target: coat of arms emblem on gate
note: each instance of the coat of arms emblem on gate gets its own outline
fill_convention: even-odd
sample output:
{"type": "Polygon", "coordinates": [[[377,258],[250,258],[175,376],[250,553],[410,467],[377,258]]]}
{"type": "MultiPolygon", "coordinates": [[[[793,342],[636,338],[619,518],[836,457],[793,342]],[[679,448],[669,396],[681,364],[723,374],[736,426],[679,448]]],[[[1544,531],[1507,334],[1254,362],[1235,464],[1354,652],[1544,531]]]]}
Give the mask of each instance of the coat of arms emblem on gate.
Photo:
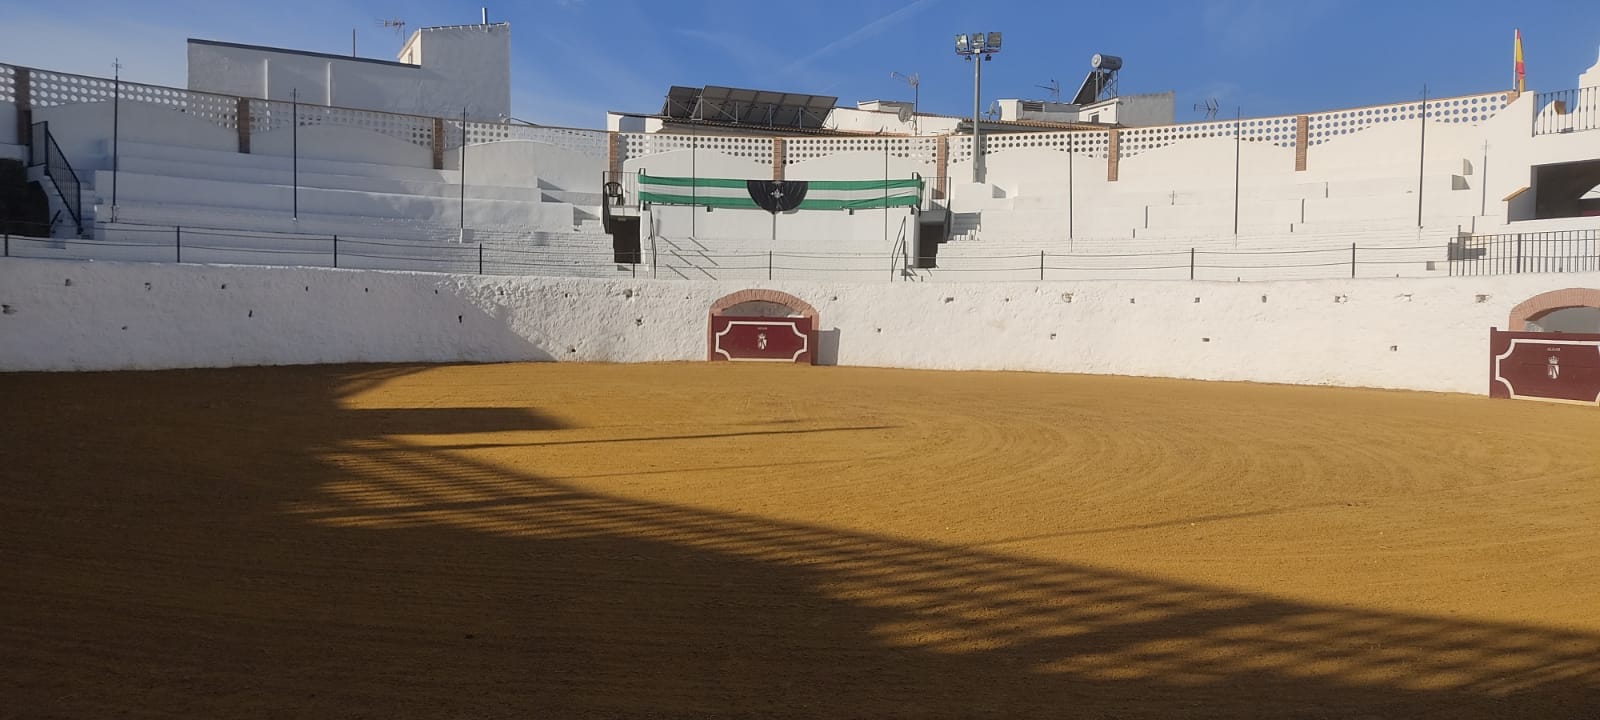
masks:
{"type": "Polygon", "coordinates": [[[1547,373],[1549,378],[1553,380],[1559,379],[1560,371],[1559,360],[1559,356],[1551,356],[1548,358],[1547,373]]]}

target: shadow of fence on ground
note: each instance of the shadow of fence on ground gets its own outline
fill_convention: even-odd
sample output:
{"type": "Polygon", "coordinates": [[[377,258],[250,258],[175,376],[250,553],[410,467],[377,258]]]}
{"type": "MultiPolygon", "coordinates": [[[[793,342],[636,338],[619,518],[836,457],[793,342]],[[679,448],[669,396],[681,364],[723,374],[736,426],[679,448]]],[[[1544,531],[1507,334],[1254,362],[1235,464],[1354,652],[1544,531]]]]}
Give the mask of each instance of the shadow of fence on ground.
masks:
{"type": "MultiPolygon", "coordinates": [[[[70,531],[22,568],[34,603],[0,602],[18,611],[11,646],[25,666],[12,697],[43,714],[127,707],[193,712],[237,710],[420,716],[633,717],[1591,717],[1600,712],[1600,635],[1558,629],[1325,605],[968,547],[912,540],[608,495],[538,475],[539,449],[529,450],[525,470],[465,457],[460,448],[426,446],[396,434],[553,429],[562,423],[533,410],[440,408],[355,411],[334,407],[334,398],[411,371],[325,368],[319,381],[268,402],[268,415],[299,407],[317,420],[264,437],[249,452],[199,451],[119,508],[102,505],[89,476],[104,468],[53,465],[56,483],[14,490],[6,518],[25,523],[27,507],[122,523],[75,552],[70,531]],[[150,510],[198,495],[216,507],[213,516],[183,517],[150,510]],[[251,464],[271,454],[294,456],[282,475],[254,478],[251,464]],[[65,563],[77,551],[108,569],[91,577],[65,563]]],[[[203,376],[187,396],[144,411],[158,412],[223,393],[203,376]]],[[[761,464],[707,457],[699,463],[760,478],[761,464]]],[[[128,452],[156,440],[124,429],[128,452]]]]}

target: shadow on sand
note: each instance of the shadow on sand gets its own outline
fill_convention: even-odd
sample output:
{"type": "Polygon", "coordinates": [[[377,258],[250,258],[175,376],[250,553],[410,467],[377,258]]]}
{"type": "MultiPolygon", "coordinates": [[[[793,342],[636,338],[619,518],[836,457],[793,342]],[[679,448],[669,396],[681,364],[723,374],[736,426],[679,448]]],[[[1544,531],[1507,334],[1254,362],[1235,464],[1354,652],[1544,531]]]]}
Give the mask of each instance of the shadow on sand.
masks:
{"type": "Polygon", "coordinates": [[[240,394],[237,370],[88,376],[0,376],[9,404],[0,416],[15,432],[5,445],[9,475],[0,515],[7,572],[0,607],[7,618],[0,684],[11,712],[26,716],[146,715],[448,717],[1525,717],[1574,718],[1600,715],[1600,636],[1557,629],[1318,605],[1065,563],[617,497],[402,441],[397,435],[552,430],[561,424],[535,410],[516,408],[343,409],[339,397],[420,368],[324,367],[251,370],[275,392],[240,394]],[[67,437],[59,452],[30,452],[27,447],[67,437]]]}

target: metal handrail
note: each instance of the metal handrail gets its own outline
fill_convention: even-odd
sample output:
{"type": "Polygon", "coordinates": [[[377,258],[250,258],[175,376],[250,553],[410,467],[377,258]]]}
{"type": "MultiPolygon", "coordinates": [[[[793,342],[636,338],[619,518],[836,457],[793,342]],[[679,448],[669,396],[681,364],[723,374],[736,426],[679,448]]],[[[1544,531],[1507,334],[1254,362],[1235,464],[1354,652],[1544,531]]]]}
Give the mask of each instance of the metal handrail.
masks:
{"type": "Polygon", "coordinates": [[[29,157],[29,167],[43,166],[45,176],[50,178],[75,225],[76,234],[82,235],[82,190],[79,178],[49,130],[47,120],[32,124],[29,157]]]}
{"type": "Polygon", "coordinates": [[[1535,93],[1533,136],[1591,130],[1600,130],[1600,86],[1565,90],[1535,93]]]}

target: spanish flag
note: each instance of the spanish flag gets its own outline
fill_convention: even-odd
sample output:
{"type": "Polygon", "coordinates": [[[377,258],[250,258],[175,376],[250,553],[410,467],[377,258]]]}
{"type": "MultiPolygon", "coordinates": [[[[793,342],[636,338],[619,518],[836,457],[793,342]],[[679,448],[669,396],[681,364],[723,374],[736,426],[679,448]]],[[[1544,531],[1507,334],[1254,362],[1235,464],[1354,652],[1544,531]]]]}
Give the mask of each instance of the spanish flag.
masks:
{"type": "Polygon", "coordinates": [[[1519,94],[1525,91],[1525,70],[1524,59],[1520,29],[1516,29],[1514,37],[1514,56],[1515,78],[1515,89],[1519,94]]]}

